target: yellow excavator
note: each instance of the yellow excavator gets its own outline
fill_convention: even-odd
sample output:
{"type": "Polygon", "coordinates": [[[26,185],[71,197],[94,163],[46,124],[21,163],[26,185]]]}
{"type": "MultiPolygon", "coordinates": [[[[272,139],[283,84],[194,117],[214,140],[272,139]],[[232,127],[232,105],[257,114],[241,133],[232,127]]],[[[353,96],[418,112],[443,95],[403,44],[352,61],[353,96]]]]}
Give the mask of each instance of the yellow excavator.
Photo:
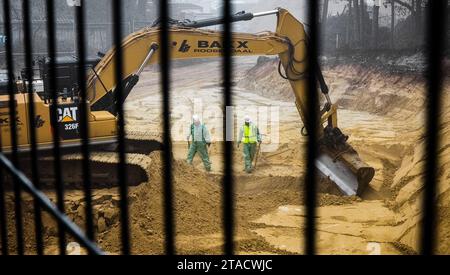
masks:
{"type": "MultiPolygon", "coordinates": [[[[235,56],[248,56],[279,55],[279,74],[289,81],[295,95],[296,105],[302,120],[306,121],[309,115],[306,111],[307,81],[307,37],[303,24],[285,9],[279,8],[271,11],[256,13],[239,12],[231,17],[233,22],[252,20],[257,17],[277,15],[276,31],[255,34],[243,33],[232,33],[232,51],[235,56]]],[[[102,54],[100,60],[88,60],[87,64],[92,65],[88,68],[87,91],[90,144],[95,145],[91,158],[92,175],[94,183],[103,184],[115,177],[108,172],[117,173],[109,166],[117,162],[114,146],[116,138],[115,86],[115,48],[111,48],[106,54],[102,54]]],[[[324,101],[320,114],[319,154],[315,164],[322,175],[330,179],[346,195],[361,195],[374,175],[374,169],[362,161],[357,153],[347,142],[347,137],[339,129],[337,123],[337,107],[331,101],[322,73],[317,74],[324,101]]],[[[222,17],[196,21],[171,21],[170,33],[171,59],[187,59],[217,57],[222,55],[221,31],[203,29],[207,27],[222,24],[222,17]]],[[[57,60],[57,78],[59,134],[63,148],[76,147],[80,145],[79,123],[79,101],[76,77],[76,60],[57,60]]],[[[158,43],[160,30],[157,22],[152,26],[133,33],[124,39],[122,46],[124,65],[124,88],[122,97],[124,101],[137,83],[144,68],[159,61],[158,43]]],[[[34,98],[36,114],[35,122],[38,141],[38,148],[44,150],[52,147],[52,132],[54,128],[50,123],[51,92],[48,88],[48,61],[42,60],[39,67],[41,82],[35,81],[35,93],[34,98]]],[[[161,148],[161,140],[158,134],[143,132],[128,132],[126,141],[128,154],[127,162],[130,176],[129,184],[137,184],[145,179],[146,161],[145,157],[150,152],[161,148]]],[[[14,95],[17,105],[18,143],[19,149],[25,151],[30,147],[27,109],[28,99],[26,92],[27,81],[24,75],[21,81],[17,81],[18,92],[14,95]]],[[[3,151],[11,150],[10,129],[8,121],[8,95],[0,95],[0,123],[3,151]]],[[[64,178],[65,182],[81,183],[81,173],[74,172],[79,165],[80,155],[72,152],[63,156],[63,169],[70,171],[64,178]]],[[[46,166],[42,161],[52,161],[50,152],[40,162],[40,167],[46,166]]],[[[42,167],[39,172],[46,175],[51,175],[51,169],[44,171],[42,167]]]]}

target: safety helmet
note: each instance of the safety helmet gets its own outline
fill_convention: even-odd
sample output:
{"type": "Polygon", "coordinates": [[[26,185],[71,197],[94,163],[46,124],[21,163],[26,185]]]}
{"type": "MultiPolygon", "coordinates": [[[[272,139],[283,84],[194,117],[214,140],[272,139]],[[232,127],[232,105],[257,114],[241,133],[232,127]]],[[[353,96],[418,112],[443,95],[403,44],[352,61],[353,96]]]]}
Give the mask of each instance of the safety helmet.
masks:
{"type": "Polygon", "coordinates": [[[192,117],[193,122],[199,122],[200,120],[198,115],[194,114],[192,117]]]}

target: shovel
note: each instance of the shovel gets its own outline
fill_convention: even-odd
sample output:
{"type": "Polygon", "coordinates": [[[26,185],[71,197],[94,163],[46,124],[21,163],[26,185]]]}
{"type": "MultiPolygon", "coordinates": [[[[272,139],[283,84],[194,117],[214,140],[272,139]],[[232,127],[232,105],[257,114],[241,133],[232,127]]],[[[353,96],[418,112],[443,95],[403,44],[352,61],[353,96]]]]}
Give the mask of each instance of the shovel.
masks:
{"type": "Polygon", "coordinates": [[[255,158],[255,162],[253,168],[256,169],[257,162],[260,151],[261,145],[260,141],[258,144],[258,146],[255,158]]]}

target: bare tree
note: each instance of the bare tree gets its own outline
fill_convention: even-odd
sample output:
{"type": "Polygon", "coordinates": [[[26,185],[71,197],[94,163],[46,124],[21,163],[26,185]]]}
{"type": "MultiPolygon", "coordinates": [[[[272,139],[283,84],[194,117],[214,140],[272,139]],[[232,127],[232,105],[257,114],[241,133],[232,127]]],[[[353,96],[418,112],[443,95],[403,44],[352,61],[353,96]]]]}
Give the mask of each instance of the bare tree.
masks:
{"type": "Polygon", "coordinates": [[[354,26],[356,26],[355,32],[355,41],[358,46],[360,46],[361,38],[361,33],[360,28],[361,30],[360,19],[360,14],[359,1],[357,0],[353,0],[354,4],[354,11],[355,9],[354,18],[354,26]]]}
{"type": "Polygon", "coordinates": [[[394,49],[395,47],[395,41],[394,37],[395,33],[395,2],[393,1],[391,1],[391,49],[394,49]]]}
{"type": "Polygon", "coordinates": [[[366,45],[365,40],[365,18],[364,20],[366,8],[364,0],[360,0],[359,7],[359,23],[360,27],[359,28],[360,45],[363,49],[366,45]]]}
{"type": "Polygon", "coordinates": [[[321,21],[322,25],[326,25],[327,18],[328,14],[329,0],[323,0],[322,13],[321,21]]]}
{"type": "Polygon", "coordinates": [[[353,46],[354,40],[353,29],[354,31],[353,19],[353,15],[354,11],[352,3],[353,3],[352,0],[348,0],[348,5],[347,3],[348,9],[348,14],[346,28],[346,42],[347,46],[353,46]]]}
{"type": "Polygon", "coordinates": [[[372,26],[372,47],[375,49],[379,48],[378,47],[378,39],[379,21],[379,10],[380,6],[379,5],[379,1],[374,1],[373,9],[372,26]]]}
{"type": "Polygon", "coordinates": [[[420,42],[420,41],[423,36],[423,30],[424,32],[423,23],[423,7],[427,4],[428,0],[388,0],[392,3],[398,4],[399,8],[408,11],[412,17],[413,24],[411,26],[412,31],[411,34],[415,36],[412,42],[417,46],[420,42]]]}

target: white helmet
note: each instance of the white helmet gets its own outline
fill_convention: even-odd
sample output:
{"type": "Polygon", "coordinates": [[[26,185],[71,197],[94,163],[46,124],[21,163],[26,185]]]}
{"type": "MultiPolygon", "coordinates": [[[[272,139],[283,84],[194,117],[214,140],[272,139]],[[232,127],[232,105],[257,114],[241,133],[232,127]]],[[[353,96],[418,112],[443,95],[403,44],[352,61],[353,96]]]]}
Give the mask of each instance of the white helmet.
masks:
{"type": "Polygon", "coordinates": [[[200,120],[198,115],[194,114],[192,117],[193,122],[199,122],[200,120]]]}
{"type": "Polygon", "coordinates": [[[250,123],[251,121],[251,119],[249,115],[245,115],[244,120],[246,123],[250,123]]]}

